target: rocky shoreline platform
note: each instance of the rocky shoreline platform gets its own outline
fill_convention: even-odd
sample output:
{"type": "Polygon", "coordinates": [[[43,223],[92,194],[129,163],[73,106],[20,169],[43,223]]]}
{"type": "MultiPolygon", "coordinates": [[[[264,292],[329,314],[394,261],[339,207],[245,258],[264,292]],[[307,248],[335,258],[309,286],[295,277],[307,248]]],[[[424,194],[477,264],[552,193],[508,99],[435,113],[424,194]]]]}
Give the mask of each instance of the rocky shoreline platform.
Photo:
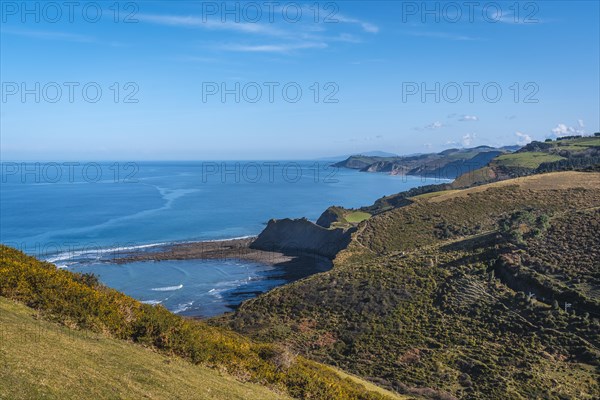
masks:
{"type": "Polygon", "coordinates": [[[178,243],[169,244],[145,249],[135,249],[120,253],[119,257],[114,259],[113,262],[119,264],[148,261],[187,260],[221,260],[232,259],[249,262],[253,262],[281,268],[284,273],[283,278],[290,282],[320,272],[328,271],[333,265],[330,259],[321,255],[310,252],[298,250],[291,250],[271,251],[253,248],[252,245],[258,237],[249,237],[247,238],[211,241],[205,241],[178,243]]]}
{"type": "Polygon", "coordinates": [[[190,242],[169,244],[147,249],[136,249],[121,253],[121,256],[114,261],[119,264],[142,261],[185,260],[192,259],[237,259],[272,264],[288,261],[292,257],[283,255],[282,253],[251,249],[250,245],[257,237],[251,237],[238,239],[209,241],[190,242]]]}
{"type": "Polygon", "coordinates": [[[303,218],[291,220],[287,218],[279,220],[269,220],[265,228],[258,236],[225,240],[189,242],[168,244],[147,248],[132,249],[121,253],[112,262],[120,264],[149,261],[184,260],[238,260],[246,262],[252,262],[276,267],[281,269],[283,278],[289,282],[320,272],[328,271],[333,265],[332,261],[340,250],[346,247],[350,240],[350,236],[354,229],[329,229],[318,225],[303,218]]]}

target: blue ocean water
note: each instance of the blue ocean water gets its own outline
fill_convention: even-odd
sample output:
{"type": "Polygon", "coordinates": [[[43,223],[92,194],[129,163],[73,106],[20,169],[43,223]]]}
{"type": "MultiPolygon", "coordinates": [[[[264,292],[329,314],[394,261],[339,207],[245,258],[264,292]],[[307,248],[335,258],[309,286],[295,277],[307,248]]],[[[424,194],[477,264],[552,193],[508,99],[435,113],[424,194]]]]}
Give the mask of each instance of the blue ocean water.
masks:
{"type": "Polygon", "coordinates": [[[267,161],[245,162],[228,161],[224,162],[14,163],[2,162],[0,201],[0,241],[65,268],[98,274],[104,283],[143,301],[163,304],[172,311],[205,316],[215,315],[237,304],[249,296],[283,283],[276,269],[254,263],[227,260],[150,262],[115,265],[105,255],[113,249],[135,247],[174,242],[225,239],[259,234],[269,218],[304,217],[314,221],[330,205],[357,207],[370,204],[378,198],[417,186],[441,182],[431,179],[426,181],[419,177],[361,173],[353,170],[333,168],[330,162],[267,161]]]}

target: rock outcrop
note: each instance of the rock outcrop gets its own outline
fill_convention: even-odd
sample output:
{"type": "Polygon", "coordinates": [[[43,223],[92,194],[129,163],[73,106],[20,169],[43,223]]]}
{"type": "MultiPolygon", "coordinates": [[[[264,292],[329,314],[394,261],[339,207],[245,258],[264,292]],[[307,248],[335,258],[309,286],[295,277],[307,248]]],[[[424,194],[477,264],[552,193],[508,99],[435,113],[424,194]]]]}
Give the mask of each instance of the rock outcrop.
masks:
{"type": "Polygon", "coordinates": [[[345,209],[341,207],[337,206],[331,206],[324,211],[321,215],[316,222],[317,225],[326,228],[330,228],[333,223],[340,222],[345,222],[344,215],[345,209]]]}
{"type": "Polygon", "coordinates": [[[347,229],[327,229],[313,223],[304,218],[300,219],[287,219],[277,220],[273,219],[269,221],[266,227],[257,238],[250,246],[251,248],[269,251],[280,251],[286,253],[308,253],[330,258],[334,258],[337,253],[349,244],[351,234],[355,228],[347,229]]]}

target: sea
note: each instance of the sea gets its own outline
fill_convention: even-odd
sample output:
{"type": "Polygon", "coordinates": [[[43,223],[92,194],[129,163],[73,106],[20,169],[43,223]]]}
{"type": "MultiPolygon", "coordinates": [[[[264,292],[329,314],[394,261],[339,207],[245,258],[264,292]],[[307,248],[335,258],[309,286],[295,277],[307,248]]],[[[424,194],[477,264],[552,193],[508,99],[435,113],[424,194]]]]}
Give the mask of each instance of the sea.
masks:
{"type": "Polygon", "coordinates": [[[184,161],[178,162],[1,162],[0,242],[74,272],[95,273],[104,284],[149,304],[160,304],[175,313],[196,317],[212,317],[231,310],[247,299],[286,283],[285,273],[277,267],[239,260],[199,260],[149,261],[118,264],[114,262],[114,254],[129,249],[148,249],[172,243],[240,238],[259,234],[269,219],[306,217],[314,222],[327,207],[335,205],[351,208],[372,204],[376,199],[422,185],[448,182],[440,179],[358,172],[354,170],[334,167],[330,161],[184,161]]]}

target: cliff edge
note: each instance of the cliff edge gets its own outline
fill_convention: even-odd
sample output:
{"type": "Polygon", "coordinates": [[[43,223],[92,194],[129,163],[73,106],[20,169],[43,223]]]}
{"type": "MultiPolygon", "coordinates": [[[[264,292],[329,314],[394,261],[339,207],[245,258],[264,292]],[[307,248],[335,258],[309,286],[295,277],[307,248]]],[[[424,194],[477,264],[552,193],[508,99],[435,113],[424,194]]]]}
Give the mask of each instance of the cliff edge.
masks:
{"type": "Polygon", "coordinates": [[[287,218],[279,220],[272,219],[268,222],[267,226],[250,246],[250,248],[270,251],[293,252],[305,252],[330,258],[334,258],[337,253],[349,244],[351,234],[356,228],[342,229],[327,229],[311,222],[304,218],[300,219],[291,219],[287,218]]]}

